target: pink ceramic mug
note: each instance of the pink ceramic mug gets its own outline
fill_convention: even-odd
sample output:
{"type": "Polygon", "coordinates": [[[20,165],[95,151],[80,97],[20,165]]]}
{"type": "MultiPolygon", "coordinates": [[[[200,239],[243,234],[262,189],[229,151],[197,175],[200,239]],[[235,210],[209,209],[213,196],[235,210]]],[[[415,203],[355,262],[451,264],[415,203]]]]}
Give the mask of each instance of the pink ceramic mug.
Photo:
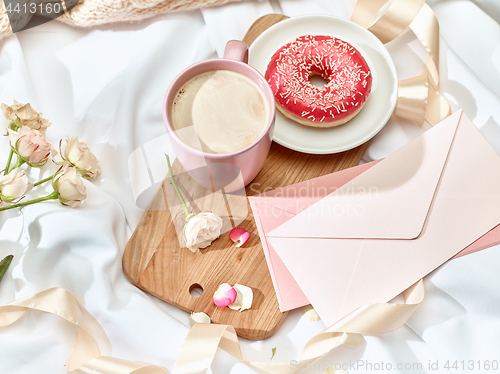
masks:
{"type": "Polygon", "coordinates": [[[232,40],[226,44],[223,58],[205,60],[194,64],[182,71],[171,83],[166,93],[163,105],[163,118],[170,137],[171,144],[181,164],[191,177],[206,188],[216,190],[223,188],[227,191],[236,190],[248,185],[255,177],[263,166],[271,145],[273,134],[275,118],[275,107],[273,94],[265,78],[256,70],[248,64],[248,45],[242,41],[232,40]],[[171,114],[172,104],[177,93],[184,83],[190,79],[205,72],[215,70],[227,70],[237,72],[249,78],[259,86],[269,108],[269,116],[267,124],[263,132],[253,143],[246,147],[231,153],[211,153],[203,152],[186,144],[175,131],[172,123],[171,114]]]}

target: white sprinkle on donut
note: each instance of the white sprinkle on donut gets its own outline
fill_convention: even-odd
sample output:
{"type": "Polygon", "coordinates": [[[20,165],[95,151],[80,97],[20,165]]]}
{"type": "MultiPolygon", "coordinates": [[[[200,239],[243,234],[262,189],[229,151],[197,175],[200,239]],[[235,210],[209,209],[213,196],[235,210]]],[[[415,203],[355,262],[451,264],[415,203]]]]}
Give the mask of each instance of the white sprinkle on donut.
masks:
{"type": "Polygon", "coordinates": [[[371,90],[372,80],[372,75],[366,62],[360,53],[348,43],[340,39],[329,36],[322,36],[304,35],[281,47],[273,56],[266,72],[266,77],[275,96],[277,104],[288,113],[312,122],[320,122],[334,126],[338,122],[343,121],[357,113],[364,104],[371,90]],[[311,84],[309,78],[315,74],[320,74],[327,82],[326,86],[319,88],[311,84]]]}

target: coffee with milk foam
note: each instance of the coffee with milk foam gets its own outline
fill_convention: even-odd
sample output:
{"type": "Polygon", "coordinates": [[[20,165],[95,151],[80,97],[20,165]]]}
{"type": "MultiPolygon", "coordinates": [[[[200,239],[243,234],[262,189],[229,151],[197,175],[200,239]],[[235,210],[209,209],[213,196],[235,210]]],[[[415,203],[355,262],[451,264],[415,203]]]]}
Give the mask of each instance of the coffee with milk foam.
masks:
{"type": "Polygon", "coordinates": [[[171,111],[172,123],[175,130],[180,130],[193,125],[199,139],[191,134],[189,138],[184,130],[176,132],[182,140],[189,145],[204,152],[215,153],[228,153],[237,151],[250,145],[263,133],[269,120],[269,109],[265,97],[257,84],[244,75],[229,70],[216,70],[203,73],[187,81],[176,94],[171,111]]]}

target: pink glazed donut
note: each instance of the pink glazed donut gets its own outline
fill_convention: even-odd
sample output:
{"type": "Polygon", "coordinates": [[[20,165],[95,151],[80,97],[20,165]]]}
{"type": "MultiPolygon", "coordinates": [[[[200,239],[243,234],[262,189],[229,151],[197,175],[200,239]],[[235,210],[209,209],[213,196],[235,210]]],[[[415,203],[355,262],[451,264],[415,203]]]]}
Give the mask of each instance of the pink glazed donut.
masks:
{"type": "Polygon", "coordinates": [[[343,40],[329,36],[319,36],[305,35],[298,38],[280,48],[272,57],[267,69],[265,77],[272,89],[278,109],[282,112],[284,116],[306,126],[327,128],[342,125],[357,115],[365,103],[371,90],[372,82],[372,76],[367,63],[358,50],[343,40]],[[319,88],[311,84],[309,77],[316,74],[320,75],[328,82],[324,87],[319,88]]]}

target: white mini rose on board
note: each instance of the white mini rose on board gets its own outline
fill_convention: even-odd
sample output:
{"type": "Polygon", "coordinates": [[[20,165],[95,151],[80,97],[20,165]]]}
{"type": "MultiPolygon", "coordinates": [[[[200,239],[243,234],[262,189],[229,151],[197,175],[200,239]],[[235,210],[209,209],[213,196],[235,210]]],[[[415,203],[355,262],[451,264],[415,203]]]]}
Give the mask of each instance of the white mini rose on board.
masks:
{"type": "Polygon", "coordinates": [[[17,155],[30,166],[35,167],[39,167],[45,165],[49,157],[55,153],[50,143],[38,130],[34,130],[23,125],[17,132],[9,128],[7,130],[9,134],[11,145],[17,155]]]}
{"type": "Polygon", "coordinates": [[[216,239],[220,236],[223,223],[221,218],[218,215],[211,212],[202,212],[189,218],[184,228],[184,232],[187,248],[194,252],[198,249],[207,247],[216,239]]]}
{"type": "Polygon", "coordinates": [[[15,121],[19,118],[21,121],[22,126],[26,126],[32,129],[37,130],[43,133],[51,124],[47,119],[42,118],[42,113],[39,113],[34,110],[29,103],[25,104],[20,103],[14,100],[14,104],[10,106],[2,103],[1,106],[2,112],[5,118],[9,120],[18,123],[15,121]]]}
{"type": "Polygon", "coordinates": [[[23,196],[30,190],[32,186],[29,182],[25,172],[18,169],[13,169],[9,174],[5,175],[0,178],[0,201],[5,202],[11,202],[23,196]]]}
{"type": "Polygon", "coordinates": [[[78,137],[71,137],[73,138],[66,137],[66,146],[63,152],[61,149],[61,154],[55,157],[55,162],[60,165],[69,165],[75,167],[82,177],[87,178],[95,178],[100,173],[101,169],[98,161],[94,154],[91,153],[89,148],[83,141],[79,141],[78,137]]]}
{"type": "Polygon", "coordinates": [[[59,194],[58,198],[61,204],[72,207],[76,207],[82,204],[87,196],[86,189],[80,176],[75,167],[65,167],[62,173],[55,177],[52,184],[55,191],[59,194]]]}

